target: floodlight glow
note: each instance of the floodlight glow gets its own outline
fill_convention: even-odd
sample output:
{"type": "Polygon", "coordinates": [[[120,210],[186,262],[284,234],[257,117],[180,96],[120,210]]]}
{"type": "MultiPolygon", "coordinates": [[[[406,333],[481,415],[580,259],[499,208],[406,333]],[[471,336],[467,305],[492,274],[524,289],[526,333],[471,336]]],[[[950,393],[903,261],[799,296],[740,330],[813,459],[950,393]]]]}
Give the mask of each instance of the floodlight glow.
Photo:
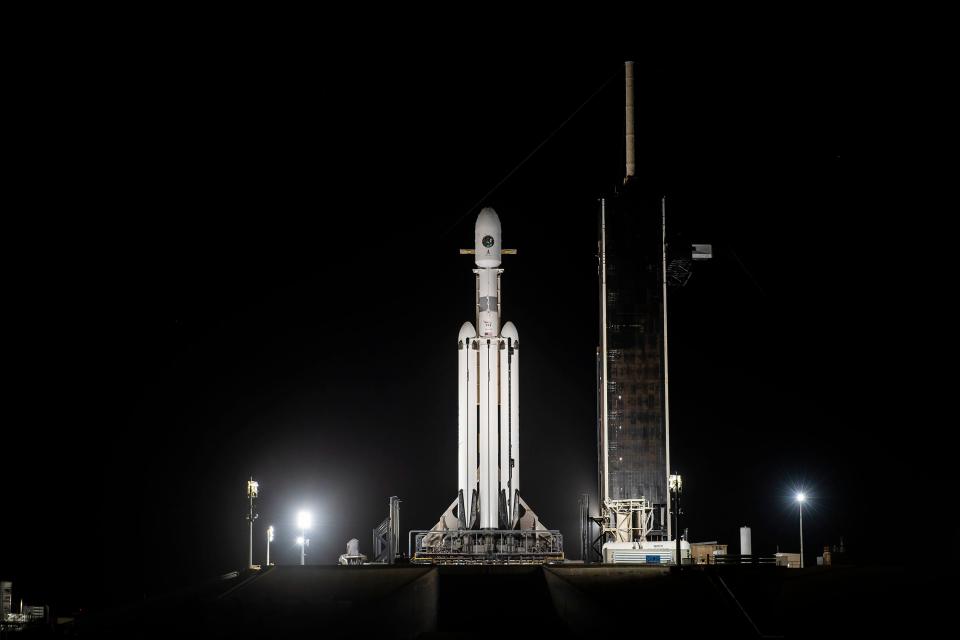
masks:
{"type": "Polygon", "coordinates": [[[267,530],[268,542],[270,542],[274,541],[274,528],[271,524],[271,526],[269,526],[267,530]]]}
{"type": "Polygon", "coordinates": [[[304,545],[304,537],[302,536],[298,536],[296,540],[296,544],[302,546],[304,545]]]}
{"type": "Polygon", "coordinates": [[[796,501],[802,503],[805,501],[806,497],[805,493],[801,492],[800,492],[796,494],[796,501]]]}
{"type": "Polygon", "coordinates": [[[247,483],[247,494],[249,498],[254,498],[258,497],[258,482],[251,478],[247,483]]]}
{"type": "Polygon", "coordinates": [[[312,516],[309,512],[305,511],[299,511],[297,518],[297,525],[299,529],[303,530],[310,529],[312,525],[312,516]]]}

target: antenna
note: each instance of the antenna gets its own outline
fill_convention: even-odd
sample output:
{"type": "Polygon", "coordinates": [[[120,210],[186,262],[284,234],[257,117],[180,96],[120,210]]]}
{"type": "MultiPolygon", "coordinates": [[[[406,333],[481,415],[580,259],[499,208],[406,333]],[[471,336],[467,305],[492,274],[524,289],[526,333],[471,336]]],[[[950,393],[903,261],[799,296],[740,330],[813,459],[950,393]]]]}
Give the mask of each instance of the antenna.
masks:
{"type": "Polygon", "coordinates": [[[626,171],[624,183],[628,182],[631,178],[635,176],[635,145],[634,98],[633,75],[633,62],[628,60],[625,64],[625,111],[626,133],[626,171]]]}

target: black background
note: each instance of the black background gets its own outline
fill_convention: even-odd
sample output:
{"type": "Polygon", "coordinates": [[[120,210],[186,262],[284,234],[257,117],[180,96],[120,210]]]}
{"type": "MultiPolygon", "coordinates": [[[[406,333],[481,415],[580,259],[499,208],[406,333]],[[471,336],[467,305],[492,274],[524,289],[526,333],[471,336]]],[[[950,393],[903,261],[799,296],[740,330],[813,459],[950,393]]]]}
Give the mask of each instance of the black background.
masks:
{"type": "Polygon", "coordinates": [[[756,553],[799,549],[795,488],[812,496],[804,514],[806,561],[841,539],[864,562],[887,560],[891,531],[916,532],[914,516],[892,525],[889,512],[922,514],[926,503],[907,469],[918,447],[917,421],[901,409],[916,400],[915,368],[900,356],[910,349],[909,292],[897,276],[907,265],[878,236],[860,193],[866,161],[843,150],[846,88],[838,53],[822,41],[698,44],[683,38],[648,47],[638,35],[601,51],[561,41],[538,51],[511,51],[486,38],[441,43],[399,36],[368,46],[339,47],[329,26],[313,39],[245,32],[223,40],[172,31],[141,42],[139,32],[62,47],[42,38],[15,63],[17,158],[5,239],[8,292],[8,415],[3,432],[5,491],[0,567],[27,602],[51,602],[63,610],[131,600],[238,568],[246,562],[245,481],[252,473],[261,486],[255,562],[263,562],[263,529],[276,525],[275,562],[296,562],[294,517],[301,506],[314,512],[310,563],[333,563],[352,536],[370,553],[370,531],[386,514],[387,496],[401,496],[401,529],[430,528],[454,497],[456,452],[455,337],[461,323],[472,318],[472,264],[456,250],[471,246],[473,222],[481,204],[497,208],[506,245],[520,251],[504,260],[504,313],[521,334],[522,494],[546,524],[565,533],[568,557],[578,554],[577,496],[595,492],[596,202],[623,178],[623,60],[636,59],[638,180],[654,194],[667,196],[669,223],[714,246],[715,258],[670,298],[671,442],[674,467],[684,475],[685,526],[692,540],[720,540],[738,551],[738,527],[750,524],[756,553]]]}

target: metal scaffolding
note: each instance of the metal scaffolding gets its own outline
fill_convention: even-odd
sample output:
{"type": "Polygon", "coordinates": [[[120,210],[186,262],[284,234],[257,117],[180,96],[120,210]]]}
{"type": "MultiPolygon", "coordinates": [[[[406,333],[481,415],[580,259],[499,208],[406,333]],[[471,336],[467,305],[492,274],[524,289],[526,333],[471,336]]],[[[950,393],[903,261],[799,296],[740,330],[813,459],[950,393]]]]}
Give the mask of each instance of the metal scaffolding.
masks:
{"type": "Polygon", "coordinates": [[[373,531],[374,562],[392,564],[396,561],[399,549],[400,530],[399,525],[399,505],[401,501],[396,495],[389,498],[388,515],[373,531]]]}
{"type": "Polygon", "coordinates": [[[409,548],[412,560],[416,564],[542,564],[550,562],[562,562],[564,558],[562,534],[556,530],[539,529],[513,530],[481,529],[477,530],[452,529],[447,531],[425,530],[410,531],[409,548]]]}

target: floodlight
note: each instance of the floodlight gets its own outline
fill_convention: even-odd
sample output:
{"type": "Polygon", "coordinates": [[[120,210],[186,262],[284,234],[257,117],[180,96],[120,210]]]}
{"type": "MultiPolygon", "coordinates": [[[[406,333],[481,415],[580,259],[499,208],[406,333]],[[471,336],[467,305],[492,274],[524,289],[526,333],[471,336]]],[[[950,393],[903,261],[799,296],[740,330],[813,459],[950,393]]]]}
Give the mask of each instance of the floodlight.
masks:
{"type": "Polygon", "coordinates": [[[796,493],[795,499],[798,504],[799,510],[800,540],[800,567],[804,569],[803,542],[803,527],[802,508],[806,499],[806,495],[803,491],[796,493]]]}
{"type": "Polygon", "coordinates": [[[669,487],[671,491],[678,492],[682,492],[682,477],[678,474],[671,474],[668,479],[669,487]]]}

